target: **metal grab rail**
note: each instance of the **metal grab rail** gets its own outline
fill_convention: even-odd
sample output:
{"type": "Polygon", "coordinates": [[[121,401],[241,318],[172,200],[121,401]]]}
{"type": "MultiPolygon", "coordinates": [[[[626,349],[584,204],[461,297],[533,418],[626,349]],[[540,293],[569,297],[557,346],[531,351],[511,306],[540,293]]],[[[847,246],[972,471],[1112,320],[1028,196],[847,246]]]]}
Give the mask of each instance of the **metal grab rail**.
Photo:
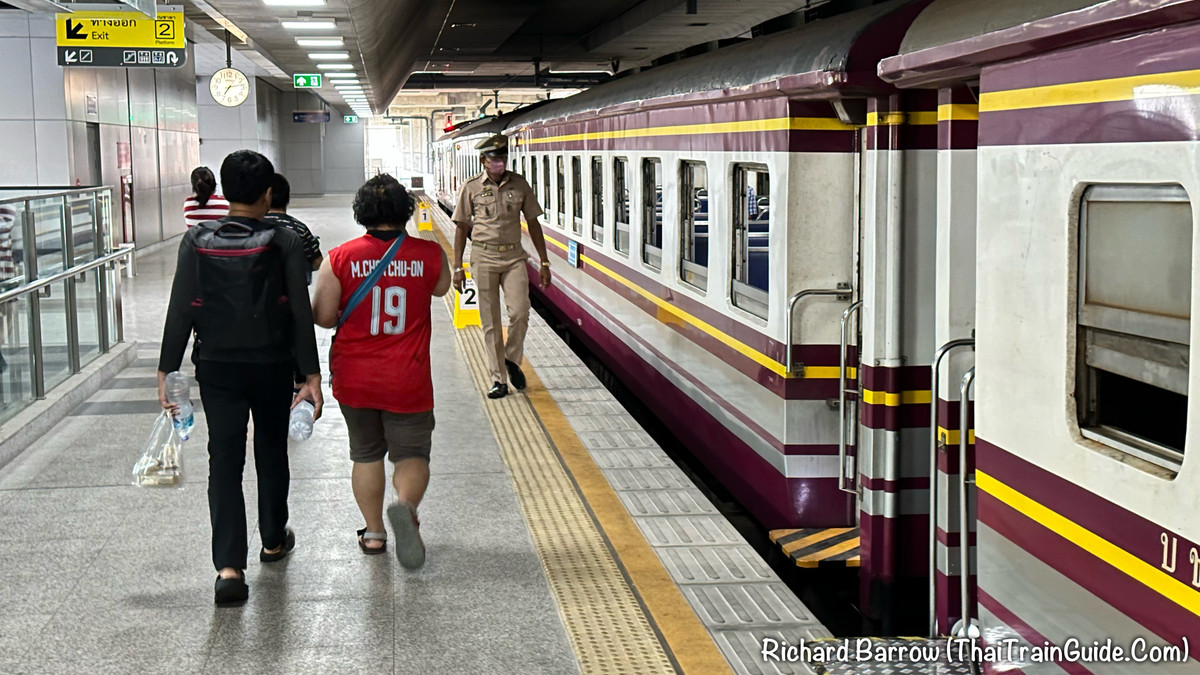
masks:
{"type": "Polygon", "coordinates": [[[131,263],[135,250],[134,245],[126,245],[120,247],[115,251],[87,263],[72,267],[50,276],[33,281],[11,290],[0,293],[0,305],[46,287],[78,276],[93,269],[113,263],[123,258],[130,258],[131,263]]]}
{"type": "Polygon", "coordinates": [[[967,450],[969,442],[969,415],[968,396],[975,377],[975,368],[973,367],[964,375],[960,388],[960,401],[959,422],[960,430],[959,455],[960,493],[959,497],[960,519],[960,569],[961,619],[954,636],[962,638],[978,637],[977,631],[972,631],[972,622],[970,614],[969,591],[970,552],[969,539],[968,495],[967,486],[975,481],[967,478],[967,450]]]}
{"type": "MultiPolygon", "coordinates": [[[[850,484],[847,480],[847,454],[846,431],[847,420],[846,411],[846,395],[847,391],[845,385],[847,360],[846,355],[848,344],[847,328],[850,317],[862,308],[863,301],[859,300],[853,303],[843,312],[841,320],[840,350],[839,391],[839,479],[838,484],[839,490],[857,495],[857,488],[849,489],[845,486],[850,484]]],[[[857,441],[857,421],[854,420],[856,430],[855,439],[857,441]]],[[[856,386],[855,392],[857,396],[860,393],[856,386]]]]}
{"type": "Polygon", "coordinates": [[[786,320],[786,342],[784,346],[786,351],[785,362],[785,374],[790,376],[794,373],[793,362],[793,346],[795,342],[794,327],[794,310],[797,302],[804,297],[823,295],[831,295],[836,296],[840,299],[848,299],[850,294],[850,285],[846,283],[839,283],[837,288],[831,289],[809,289],[798,291],[789,298],[786,320]]]}
{"type": "Polygon", "coordinates": [[[929,638],[937,637],[936,591],[937,549],[938,479],[937,457],[938,421],[937,417],[939,400],[940,368],[942,360],[949,352],[960,347],[969,346],[973,347],[976,341],[972,338],[963,338],[949,341],[941,346],[935,353],[931,369],[930,458],[929,568],[929,638]]]}

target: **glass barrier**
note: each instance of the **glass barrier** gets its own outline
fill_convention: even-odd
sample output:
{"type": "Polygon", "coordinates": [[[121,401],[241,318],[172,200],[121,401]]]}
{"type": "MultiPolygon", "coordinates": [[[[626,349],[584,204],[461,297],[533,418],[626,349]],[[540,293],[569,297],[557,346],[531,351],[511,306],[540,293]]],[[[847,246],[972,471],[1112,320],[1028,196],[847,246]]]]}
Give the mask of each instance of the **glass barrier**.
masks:
{"type": "Polygon", "coordinates": [[[133,246],[118,247],[112,228],[112,191],[108,187],[52,191],[24,191],[19,196],[0,188],[0,425],[123,341],[121,283],[123,270],[132,270],[133,246]]]}

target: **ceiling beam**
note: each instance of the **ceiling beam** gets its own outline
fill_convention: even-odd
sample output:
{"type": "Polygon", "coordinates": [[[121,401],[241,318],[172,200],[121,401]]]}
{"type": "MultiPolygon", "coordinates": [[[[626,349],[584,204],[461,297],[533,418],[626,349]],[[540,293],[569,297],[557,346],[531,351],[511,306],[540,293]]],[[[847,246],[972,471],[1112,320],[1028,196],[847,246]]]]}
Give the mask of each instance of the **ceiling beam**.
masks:
{"type": "Polygon", "coordinates": [[[585,51],[594,52],[610,42],[641,26],[683,3],[686,0],[644,0],[608,22],[598,27],[586,35],[582,41],[585,51]]]}
{"type": "Polygon", "coordinates": [[[415,89],[514,89],[518,88],[571,89],[592,87],[612,79],[606,76],[588,75],[571,76],[565,75],[542,76],[536,80],[532,75],[524,76],[483,76],[465,75],[459,76],[420,74],[410,76],[404,86],[404,90],[415,89]]]}

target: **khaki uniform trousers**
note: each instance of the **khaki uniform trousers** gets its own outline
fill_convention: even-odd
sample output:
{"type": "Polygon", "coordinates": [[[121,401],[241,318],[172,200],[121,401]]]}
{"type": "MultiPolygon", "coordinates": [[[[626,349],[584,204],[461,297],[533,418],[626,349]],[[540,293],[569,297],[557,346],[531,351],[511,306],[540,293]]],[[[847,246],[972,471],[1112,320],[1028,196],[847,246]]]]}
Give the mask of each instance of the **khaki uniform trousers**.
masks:
{"type": "Polygon", "coordinates": [[[509,360],[519,365],[523,357],[523,346],[528,324],[530,306],[526,254],[523,248],[502,252],[488,251],[476,245],[471,252],[470,271],[479,293],[479,306],[484,342],[488,352],[493,382],[508,383],[507,370],[504,361],[509,360]],[[507,340],[502,336],[502,322],[500,310],[500,292],[502,288],[509,320],[507,340]]]}

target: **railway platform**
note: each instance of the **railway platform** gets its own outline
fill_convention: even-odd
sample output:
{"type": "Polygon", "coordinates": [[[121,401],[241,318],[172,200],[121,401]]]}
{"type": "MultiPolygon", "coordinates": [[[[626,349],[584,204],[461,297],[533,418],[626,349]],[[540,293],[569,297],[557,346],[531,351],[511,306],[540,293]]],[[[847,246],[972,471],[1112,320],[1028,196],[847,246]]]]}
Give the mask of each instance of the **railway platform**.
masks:
{"type": "MultiPolygon", "coordinates": [[[[351,491],[346,427],[328,388],[326,411],[309,440],[290,447],[290,509],[298,546],[286,562],[266,567],[250,560],[250,600],[240,608],[213,607],[206,499],[206,426],[199,405],[196,430],[184,448],[182,490],[133,487],[130,472],[158,412],[154,376],[164,311],[176,254],[170,246],[141,258],[126,293],[126,341],[136,342],[136,358],[43,437],[0,469],[0,554],[5,562],[0,594],[0,672],[175,673],[805,673],[822,672],[804,662],[763,658],[764,640],[787,644],[833,637],[546,324],[532,314],[526,349],[528,389],[498,401],[487,400],[485,359],[479,327],[454,328],[449,299],[434,299],[433,360],[437,418],[429,488],[420,512],[429,557],[423,569],[406,571],[390,556],[362,556],[353,534],[362,524],[351,491]]],[[[351,217],[348,195],[294,201],[292,212],[321,237],[323,250],[362,233],[351,217]]],[[[251,454],[244,474],[252,552],[259,546],[254,515],[255,476],[251,454]]],[[[435,229],[413,233],[435,238],[449,221],[434,209],[435,229]]],[[[319,350],[326,360],[331,332],[318,328],[319,350]]]]}

